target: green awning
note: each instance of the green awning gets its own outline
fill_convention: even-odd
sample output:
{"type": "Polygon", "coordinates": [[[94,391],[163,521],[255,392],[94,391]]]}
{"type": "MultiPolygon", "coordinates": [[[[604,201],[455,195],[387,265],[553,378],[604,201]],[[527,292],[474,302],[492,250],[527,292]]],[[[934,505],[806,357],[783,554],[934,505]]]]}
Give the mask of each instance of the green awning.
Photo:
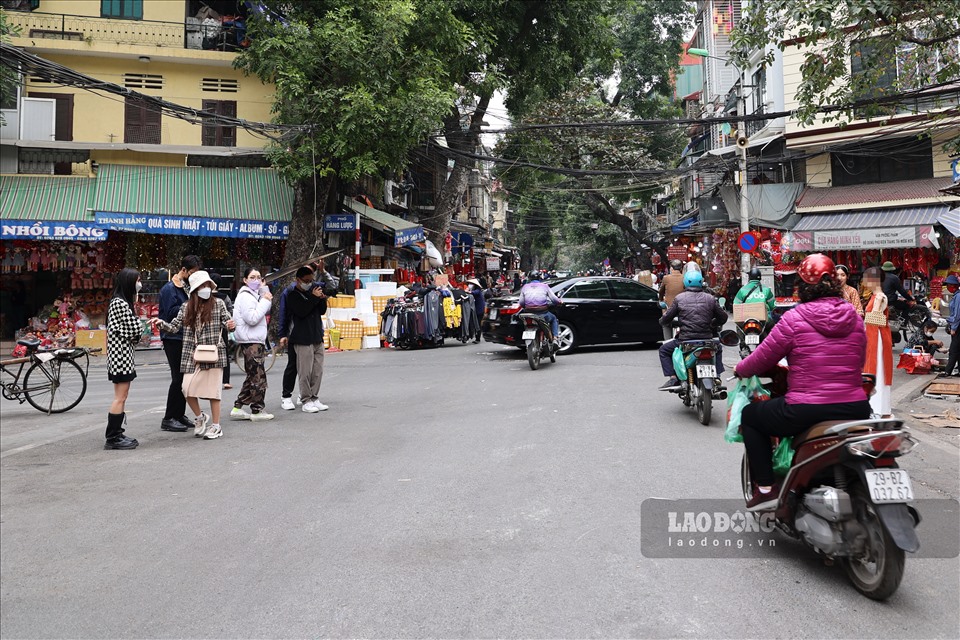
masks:
{"type": "Polygon", "coordinates": [[[348,209],[360,214],[361,224],[394,236],[394,247],[401,247],[424,241],[425,236],[422,226],[365,205],[349,198],[344,198],[343,203],[348,209]]]}
{"type": "Polygon", "coordinates": [[[94,211],[188,217],[216,218],[273,222],[287,222],[291,220],[294,196],[293,189],[282,182],[275,170],[254,168],[168,167],[116,165],[102,164],[98,173],[96,193],[92,207],[94,211]]]}
{"type": "Polygon", "coordinates": [[[0,220],[40,220],[81,222],[79,221],[93,221],[92,204],[96,180],[91,178],[15,175],[17,176],[0,176],[0,220]]]}

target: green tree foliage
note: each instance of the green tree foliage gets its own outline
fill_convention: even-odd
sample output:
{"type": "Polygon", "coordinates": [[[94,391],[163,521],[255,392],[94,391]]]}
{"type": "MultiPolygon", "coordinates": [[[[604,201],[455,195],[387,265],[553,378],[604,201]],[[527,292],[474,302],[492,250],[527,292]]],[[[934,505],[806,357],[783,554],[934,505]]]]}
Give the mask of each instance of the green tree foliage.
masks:
{"type": "Polygon", "coordinates": [[[623,203],[651,192],[658,185],[645,177],[595,175],[586,172],[607,170],[628,171],[658,170],[671,167],[686,141],[677,126],[635,127],[598,125],[585,127],[552,129],[525,129],[523,125],[549,123],[608,123],[639,118],[670,118],[679,116],[679,109],[668,96],[672,91],[672,76],[679,64],[684,25],[689,16],[689,7],[681,2],[631,2],[620,4],[610,23],[618,42],[610,68],[600,61],[592,65],[593,75],[585,75],[560,96],[535,103],[498,145],[499,156],[568,170],[567,175],[505,165],[497,173],[509,191],[517,216],[518,242],[534,251],[534,261],[550,256],[556,242],[571,250],[578,263],[600,254],[616,262],[626,253],[639,251],[643,235],[633,227],[632,220],[618,213],[623,203]],[[530,196],[546,190],[551,197],[530,196]],[[544,253],[535,253],[542,247],[550,248],[544,253]]]}
{"type": "MultiPolygon", "coordinates": [[[[799,119],[810,124],[823,104],[844,105],[858,99],[909,90],[954,81],[960,77],[960,4],[955,0],[762,0],[750,4],[732,35],[735,60],[743,66],[752,52],[776,43],[783,50],[785,41],[792,41],[805,52],[801,68],[802,77],[797,93],[799,119]]],[[[851,118],[852,110],[823,118],[829,120],[851,118]]],[[[885,108],[876,108],[874,114],[887,113],[885,108]]]]}
{"type": "MultiPolygon", "coordinates": [[[[0,65],[0,101],[6,109],[16,98],[17,87],[20,81],[19,75],[6,66],[0,65]]],[[[6,12],[0,9],[0,38],[3,42],[9,43],[11,35],[19,35],[19,29],[8,22],[6,12]]],[[[5,118],[0,113],[0,124],[5,124],[5,118]]]]}
{"type": "Polygon", "coordinates": [[[470,33],[445,9],[442,2],[430,0],[287,0],[269,3],[284,19],[252,18],[248,31],[253,45],[239,55],[234,65],[276,86],[273,109],[279,123],[307,126],[306,130],[272,149],[271,161],[290,181],[333,174],[348,181],[389,168],[401,168],[411,147],[437,128],[455,97],[443,56],[467,48],[470,33]],[[443,34],[442,50],[432,49],[422,35],[426,32],[443,34]]]}
{"type": "MultiPolygon", "coordinates": [[[[512,115],[523,115],[542,100],[556,97],[568,88],[570,82],[585,72],[589,64],[609,70],[617,46],[611,20],[621,0],[449,0],[448,5],[456,18],[469,27],[473,37],[471,47],[448,59],[452,79],[461,93],[444,120],[443,134],[450,149],[463,153],[475,153],[479,145],[482,122],[494,92],[500,90],[506,94],[506,106],[512,115]]],[[[434,213],[424,221],[436,241],[444,236],[466,186],[468,173],[475,163],[468,156],[453,155],[454,166],[439,192],[434,213]]]]}
{"type": "Polygon", "coordinates": [[[273,109],[277,123],[301,126],[270,147],[270,161],[295,188],[295,206],[284,261],[287,266],[304,262],[319,250],[319,221],[323,213],[337,210],[341,181],[350,181],[388,169],[402,169],[410,150],[439,128],[456,96],[450,77],[448,59],[461,55],[474,38],[468,27],[454,17],[444,0],[265,0],[269,18],[253,17],[247,30],[253,44],[238,56],[234,66],[275,86],[273,109]]]}

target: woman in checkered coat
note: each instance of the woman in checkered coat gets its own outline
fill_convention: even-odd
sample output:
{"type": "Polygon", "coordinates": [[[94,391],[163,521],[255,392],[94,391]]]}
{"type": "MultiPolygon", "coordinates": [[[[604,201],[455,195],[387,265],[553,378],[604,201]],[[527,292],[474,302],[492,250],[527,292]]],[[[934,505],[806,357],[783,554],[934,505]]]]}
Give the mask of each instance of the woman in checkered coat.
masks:
{"type": "Polygon", "coordinates": [[[110,407],[105,435],[105,449],[121,450],[137,448],[138,440],[124,436],[125,404],[131,383],[136,377],[134,354],[134,345],[138,343],[143,331],[143,325],[134,310],[138,292],[141,288],[140,273],[133,268],[125,268],[116,276],[113,296],[108,306],[107,321],[107,358],[108,378],[114,385],[114,399],[110,407]]]}
{"type": "Polygon", "coordinates": [[[178,316],[168,323],[156,318],[152,322],[166,332],[175,333],[183,329],[183,352],[181,360],[181,370],[184,375],[182,388],[188,404],[195,414],[194,425],[194,435],[208,440],[221,437],[220,412],[223,368],[228,366],[226,347],[222,339],[222,329],[233,330],[235,325],[222,300],[213,296],[215,285],[207,271],[197,271],[189,277],[190,296],[186,304],[181,306],[178,316]],[[217,346],[217,361],[210,363],[195,363],[194,352],[198,344],[217,346]],[[210,416],[202,412],[198,401],[202,398],[210,401],[210,416]]]}

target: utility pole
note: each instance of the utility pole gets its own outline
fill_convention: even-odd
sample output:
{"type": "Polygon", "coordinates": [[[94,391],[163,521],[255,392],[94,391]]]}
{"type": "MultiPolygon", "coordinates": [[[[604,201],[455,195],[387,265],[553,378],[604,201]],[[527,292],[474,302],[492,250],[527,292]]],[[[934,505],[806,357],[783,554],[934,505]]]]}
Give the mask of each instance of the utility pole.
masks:
{"type": "MultiPolygon", "coordinates": [[[[745,87],[746,89],[744,70],[728,59],[710,55],[709,50],[698,48],[688,48],[687,54],[703,58],[710,58],[723,61],[735,67],[739,74],[738,109],[738,116],[739,120],[736,141],[739,152],[740,194],[740,233],[749,232],[749,211],[747,167],[747,151],[749,140],[747,135],[745,118],[746,110],[745,87]]],[[[741,275],[742,283],[747,284],[750,267],[750,257],[748,253],[741,251],[741,275]]]]}
{"type": "MultiPolygon", "coordinates": [[[[740,153],[741,196],[740,207],[740,233],[750,232],[749,220],[748,177],[747,152],[749,141],[747,134],[745,117],[746,113],[745,84],[745,77],[742,69],[737,69],[740,73],[740,81],[738,94],[738,113],[741,120],[738,124],[737,143],[740,153]]],[[[746,252],[741,252],[741,284],[746,284],[748,280],[748,275],[750,268],[750,254],[746,252]]]]}

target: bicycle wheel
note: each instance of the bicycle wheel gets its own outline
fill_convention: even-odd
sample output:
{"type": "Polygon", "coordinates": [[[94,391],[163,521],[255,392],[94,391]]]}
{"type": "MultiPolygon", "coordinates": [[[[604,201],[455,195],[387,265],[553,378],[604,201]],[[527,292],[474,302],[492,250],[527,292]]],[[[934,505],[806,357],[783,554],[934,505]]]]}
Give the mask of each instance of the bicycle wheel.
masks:
{"type": "Polygon", "coordinates": [[[278,344],[265,351],[264,362],[264,371],[269,372],[280,355],[284,353],[284,348],[278,344]]]}
{"type": "Polygon", "coordinates": [[[86,376],[78,364],[71,360],[59,360],[55,359],[45,363],[35,362],[25,375],[23,393],[30,405],[43,412],[62,413],[74,408],[84,397],[87,386],[86,376]]]}

